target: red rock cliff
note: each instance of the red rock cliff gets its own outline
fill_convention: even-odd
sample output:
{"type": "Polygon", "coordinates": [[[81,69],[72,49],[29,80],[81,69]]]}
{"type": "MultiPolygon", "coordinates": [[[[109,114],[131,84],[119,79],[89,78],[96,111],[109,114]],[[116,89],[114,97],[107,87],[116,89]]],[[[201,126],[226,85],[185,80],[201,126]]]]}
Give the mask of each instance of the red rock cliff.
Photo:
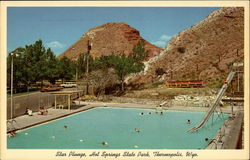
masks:
{"type": "Polygon", "coordinates": [[[90,53],[94,58],[99,57],[104,55],[119,54],[123,52],[127,55],[128,55],[132,52],[133,46],[137,44],[140,40],[145,42],[145,48],[148,52],[148,58],[158,55],[159,53],[162,49],[156,46],[151,44],[143,39],[140,35],[139,31],[135,29],[124,23],[108,23],[103,25],[95,27],[91,29],[85,34],[74,44],[65,51],[59,57],[65,56],[73,60],[74,60],[78,58],[79,54],[88,52],[87,51],[87,42],[89,39],[92,44],[91,52],[90,53]]]}

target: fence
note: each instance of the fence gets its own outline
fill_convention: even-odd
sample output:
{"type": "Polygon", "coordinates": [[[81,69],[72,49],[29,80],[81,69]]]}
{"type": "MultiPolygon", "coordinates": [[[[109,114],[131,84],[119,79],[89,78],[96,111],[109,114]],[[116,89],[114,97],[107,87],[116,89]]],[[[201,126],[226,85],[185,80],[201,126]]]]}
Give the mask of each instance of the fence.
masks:
{"type": "MultiPolygon", "coordinates": [[[[33,111],[38,111],[39,109],[39,107],[43,107],[48,108],[52,107],[54,104],[55,99],[54,96],[48,93],[42,93],[38,92],[40,93],[35,93],[27,95],[15,97],[13,97],[13,117],[15,117],[20,116],[25,114],[27,108],[31,109],[33,111]]],[[[7,119],[10,119],[11,117],[11,100],[9,97],[7,100],[7,119]]],[[[57,103],[59,104],[64,102],[67,98],[68,97],[62,96],[57,96],[57,103]]],[[[71,99],[75,99],[79,96],[77,94],[73,94],[71,97],[71,99]]],[[[84,92],[80,92],[80,96],[82,96],[84,92]]]]}
{"type": "Polygon", "coordinates": [[[168,87],[179,88],[185,88],[200,87],[204,87],[204,83],[203,80],[192,80],[190,81],[169,81],[164,84],[168,87]]]}

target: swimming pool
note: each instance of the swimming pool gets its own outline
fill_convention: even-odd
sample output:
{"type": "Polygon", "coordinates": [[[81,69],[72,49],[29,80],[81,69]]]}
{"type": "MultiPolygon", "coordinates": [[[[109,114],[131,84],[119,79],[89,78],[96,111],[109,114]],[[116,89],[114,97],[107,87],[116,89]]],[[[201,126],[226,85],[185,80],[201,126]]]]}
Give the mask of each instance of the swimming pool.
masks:
{"type": "Polygon", "coordinates": [[[206,147],[208,143],[203,139],[208,138],[213,138],[228,116],[227,114],[223,114],[223,118],[217,118],[218,114],[214,116],[214,122],[211,126],[211,117],[207,125],[198,131],[191,133],[186,131],[199,123],[205,113],[203,112],[168,111],[163,111],[164,114],[156,113],[156,110],[146,109],[114,108],[104,107],[102,108],[95,108],[44,124],[20,131],[14,138],[7,138],[7,148],[10,149],[202,149],[206,147]],[[191,124],[186,124],[187,119],[191,119],[191,124]],[[135,127],[140,131],[135,133],[135,127]],[[107,142],[107,144],[102,144],[102,142],[107,142]]]}

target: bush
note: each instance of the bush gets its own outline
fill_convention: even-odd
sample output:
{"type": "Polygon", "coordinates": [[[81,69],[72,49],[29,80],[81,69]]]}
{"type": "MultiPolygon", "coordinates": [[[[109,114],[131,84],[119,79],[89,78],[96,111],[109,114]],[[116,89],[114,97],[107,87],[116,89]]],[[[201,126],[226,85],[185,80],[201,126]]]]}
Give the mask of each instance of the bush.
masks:
{"type": "Polygon", "coordinates": [[[155,74],[158,75],[162,75],[166,73],[163,68],[158,68],[155,70],[155,74]]]}
{"type": "Polygon", "coordinates": [[[186,51],[185,47],[178,47],[177,50],[179,53],[185,53],[185,49],[186,51]]]}
{"type": "Polygon", "coordinates": [[[219,77],[215,79],[211,79],[207,81],[206,86],[210,88],[221,88],[222,86],[224,81],[223,78],[219,77]]]}
{"type": "Polygon", "coordinates": [[[159,86],[160,85],[165,84],[162,82],[155,82],[151,84],[149,88],[155,88],[159,86]]]}

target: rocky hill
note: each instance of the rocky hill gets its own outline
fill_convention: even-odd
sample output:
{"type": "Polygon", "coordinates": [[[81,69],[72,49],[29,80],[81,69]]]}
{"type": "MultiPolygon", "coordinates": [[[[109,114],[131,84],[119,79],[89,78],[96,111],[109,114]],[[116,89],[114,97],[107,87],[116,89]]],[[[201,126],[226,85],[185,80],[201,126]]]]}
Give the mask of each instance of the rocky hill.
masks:
{"type": "Polygon", "coordinates": [[[158,81],[175,80],[187,80],[202,79],[206,81],[224,79],[230,71],[231,64],[234,62],[244,61],[244,7],[226,7],[215,11],[209,15],[202,21],[188,29],[182,31],[171,39],[164,50],[157,56],[152,58],[146,63],[146,67],[143,73],[132,78],[129,82],[146,83],[158,81]],[[161,70],[162,74],[156,74],[156,70],[161,70]]]}
{"type": "Polygon", "coordinates": [[[131,27],[125,23],[108,23],[103,25],[95,27],[91,29],[85,34],[74,44],[65,51],[59,57],[65,56],[73,60],[77,59],[79,55],[79,54],[88,52],[87,51],[87,42],[89,39],[91,44],[92,42],[92,46],[90,54],[91,55],[95,58],[104,55],[119,54],[123,52],[127,55],[128,55],[132,52],[133,46],[137,44],[140,40],[145,42],[145,48],[148,52],[148,58],[153,57],[159,54],[162,49],[158,47],[151,44],[143,39],[140,35],[139,31],[131,27]]]}

